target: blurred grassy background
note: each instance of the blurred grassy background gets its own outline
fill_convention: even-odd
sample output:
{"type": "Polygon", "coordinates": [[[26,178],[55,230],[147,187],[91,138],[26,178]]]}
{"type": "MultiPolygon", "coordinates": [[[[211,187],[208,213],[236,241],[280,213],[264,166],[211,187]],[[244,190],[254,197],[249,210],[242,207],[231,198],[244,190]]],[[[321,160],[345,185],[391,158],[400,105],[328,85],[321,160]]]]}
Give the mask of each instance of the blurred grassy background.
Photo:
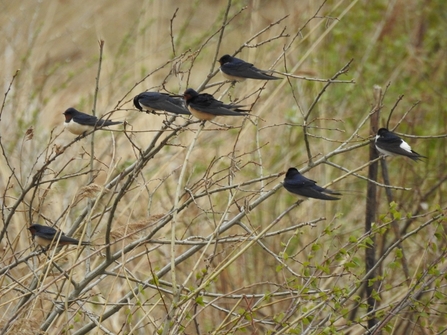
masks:
{"type": "MultiPolygon", "coordinates": [[[[310,117],[311,149],[317,159],[332,151],[355,130],[373,107],[373,85],[388,86],[381,116],[381,126],[385,126],[390,111],[400,95],[405,95],[391,117],[390,128],[394,127],[416,101],[421,101],[405,118],[397,129],[398,133],[425,136],[446,134],[447,40],[447,6],[443,0],[349,1],[327,1],[318,15],[300,32],[301,27],[316,13],[322,2],[310,1],[232,1],[229,18],[241,11],[226,28],[218,51],[218,36],[209,37],[220,28],[228,1],[76,1],[1,1],[3,92],[6,92],[15,72],[20,70],[6,98],[0,122],[0,134],[4,152],[0,162],[3,220],[28,179],[42,165],[47,152],[73,141],[73,135],[63,131],[63,111],[70,106],[91,114],[99,56],[98,40],[105,40],[96,116],[113,111],[111,119],[129,121],[134,145],[144,149],[166,117],[139,113],[132,106],[132,97],[143,91],[164,89],[177,94],[189,87],[197,88],[217,65],[213,63],[214,55],[233,54],[250,38],[277,20],[285,19],[253,40],[250,45],[273,39],[255,48],[245,47],[238,56],[262,69],[274,66],[275,70],[313,78],[330,78],[350,60],[355,59],[349,72],[338,79],[355,80],[355,84],[332,84],[324,94],[310,117]],[[282,58],[283,49],[297,33],[297,38],[282,58]],[[33,139],[26,140],[25,132],[33,126],[33,139]],[[47,151],[51,131],[58,135],[47,151]],[[172,22],[173,38],[171,42],[170,25],[177,7],[178,11],[172,22]],[[18,179],[10,178],[12,167],[18,179]],[[289,36],[275,39],[283,31],[289,36]]],[[[206,183],[221,178],[222,186],[284,171],[290,166],[305,167],[307,160],[302,131],[303,117],[325,83],[291,78],[268,83],[249,81],[238,84],[221,98],[225,102],[250,96],[243,103],[255,103],[254,91],[263,88],[252,110],[253,121],[218,117],[217,122],[234,126],[231,130],[207,123],[190,157],[185,186],[197,191],[206,189],[206,183]],[[227,169],[234,169],[233,163],[240,169],[230,182],[227,169]]],[[[318,265],[332,264],[330,273],[338,271],[333,262],[350,237],[363,235],[366,181],[350,177],[330,187],[345,192],[342,202],[306,201],[277,224],[275,230],[322,217],[328,220],[268,239],[268,246],[278,255],[292,255],[288,265],[300,274],[319,273],[318,265]]],[[[86,174],[42,186],[36,190],[38,201],[28,195],[15,214],[8,229],[9,240],[2,240],[3,264],[10,262],[12,255],[29,250],[31,241],[26,229],[30,220],[55,224],[66,232],[88,203],[81,194],[88,181],[90,143],[88,137],[72,145],[51,166],[48,179],[79,172],[86,174]]],[[[150,161],[122,202],[114,219],[114,229],[139,222],[151,222],[152,216],[166,213],[172,208],[181,167],[184,163],[186,150],[198,127],[196,123],[183,132],[150,161]]],[[[394,191],[401,213],[427,214],[439,205],[445,206],[446,187],[435,183],[446,175],[446,147],[444,138],[406,139],[417,152],[429,158],[419,164],[398,157],[389,161],[391,185],[410,187],[412,191],[394,191]]],[[[277,260],[265,256],[261,247],[255,246],[224,271],[208,290],[221,293],[238,292],[262,293],[293,285],[289,272],[279,270],[277,260]]],[[[100,170],[95,182],[101,187],[137,159],[138,151],[122,132],[95,132],[95,168],[100,170]]],[[[221,192],[199,200],[181,214],[176,237],[207,236],[223,218],[230,194],[221,192]]],[[[249,215],[243,223],[259,232],[297,199],[281,189],[249,215]]],[[[435,251],[426,255],[428,241],[441,232],[439,251],[445,246],[444,232],[441,225],[418,235],[404,247],[413,275],[418,271],[417,265],[429,263],[440,255],[435,251]]],[[[169,245],[161,245],[157,250],[134,261],[131,271],[142,278],[150,277],[149,258],[152,269],[164,267],[170,256],[169,245]]],[[[127,332],[143,312],[129,308],[103,324],[116,333],[127,332]]],[[[109,278],[98,286],[95,293],[113,302],[127,292],[132,285],[109,278]]],[[[368,148],[363,147],[334,157],[331,161],[351,170],[368,161],[368,148]]],[[[262,184],[250,185],[236,196],[240,207],[280,182],[281,177],[262,184]]],[[[318,165],[305,175],[323,185],[342,175],[342,171],[326,165],[318,165]]],[[[226,314],[209,307],[200,320],[203,333],[214,330],[226,314]]],[[[210,264],[213,269],[240,245],[236,243],[219,245],[210,264]]],[[[52,334],[71,327],[78,329],[87,320],[68,317],[56,320],[52,334]]],[[[288,301],[267,307],[256,318],[280,317],[288,305],[288,301]]],[[[38,327],[50,305],[43,302],[26,311],[38,327]]],[[[158,328],[166,310],[156,306],[152,322],[145,322],[139,332],[158,328]]],[[[15,294],[9,292],[10,303],[2,305],[2,325],[10,318],[15,294]]],[[[348,287],[363,271],[360,264],[357,273],[346,274],[336,285],[348,287]]],[[[186,278],[196,261],[192,258],[178,269],[179,278],[186,278]]],[[[96,218],[97,229],[93,238],[103,243],[104,218],[96,218]]],[[[379,190],[380,213],[387,214],[388,208],[384,190],[379,190]]],[[[29,267],[15,268],[12,278],[20,278],[29,272],[29,267]]],[[[331,288],[333,283],[323,276],[313,286],[331,288]]],[[[359,130],[358,142],[369,137],[368,123],[359,130]]],[[[109,204],[112,195],[103,199],[96,209],[100,214],[109,204]]],[[[404,282],[402,271],[389,278],[392,284],[404,282]]],[[[170,240],[170,229],[166,227],[155,238],[170,240]]],[[[225,90],[218,86],[205,91],[219,97],[225,90]]],[[[363,248],[353,247],[351,257],[361,259],[363,248]]],[[[385,233],[380,243],[387,244],[395,235],[385,233]]],[[[243,229],[235,228],[228,235],[244,234],[243,229]]],[[[238,207],[232,206],[228,216],[238,214],[238,207]]],[[[427,219],[423,217],[410,222],[416,226],[427,219]]],[[[381,298],[391,304],[393,292],[381,298]]],[[[219,72],[210,82],[223,81],[219,72]]],[[[441,326],[443,322],[433,318],[432,326],[441,326]]],[[[145,292],[149,301],[157,295],[145,292]]],[[[196,283],[194,277],[187,283],[193,287],[196,283]]],[[[226,306],[231,309],[234,303],[231,299],[226,306]]],[[[362,328],[351,327],[353,333],[362,328]]],[[[179,254],[187,247],[178,247],[179,254]]]]}

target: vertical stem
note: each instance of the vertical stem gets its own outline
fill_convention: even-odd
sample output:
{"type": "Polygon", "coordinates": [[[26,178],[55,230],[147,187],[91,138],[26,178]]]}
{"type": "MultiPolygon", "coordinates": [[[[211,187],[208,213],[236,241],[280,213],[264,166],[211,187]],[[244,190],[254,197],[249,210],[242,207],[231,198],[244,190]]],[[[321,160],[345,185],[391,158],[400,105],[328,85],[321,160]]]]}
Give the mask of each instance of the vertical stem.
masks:
{"type": "MultiPolygon", "coordinates": [[[[365,264],[367,273],[374,267],[375,261],[376,240],[375,236],[371,234],[372,223],[376,221],[377,205],[377,189],[376,184],[369,182],[367,184],[366,208],[365,215],[365,232],[370,235],[372,242],[371,248],[365,248],[365,264]]],[[[375,111],[370,120],[370,135],[375,135],[378,129],[380,112],[382,99],[382,89],[378,86],[374,86],[374,97],[376,102],[375,111]]],[[[369,313],[374,311],[376,302],[372,294],[376,285],[369,285],[369,280],[375,278],[375,271],[371,271],[370,275],[365,279],[365,287],[367,299],[367,309],[369,313]]],[[[368,179],[370,180],[377,181],[378,173],[378,162],[375,162],[369,166],[368,173],[368,179]]],[[[374,141],[371,141],[369,148],[369,159],[372,160],[378,158],[378,154],[375,145],[374,141]]],[[[371,313],[372,317],[368,321],[368,329],[372,329],[377,321],[374,313],[371,313]]]]}
{"type": "MultiPolygon", "coordinates": [[[[95,86],[95,90],[93,102],[92,113],[94,115],[96,115],[96,110],[99,88],[99,83],[102,63],[103,53],[104,41],[100,39],[99,43],[100,51],[98,67],[95,86]]],[[[94,177],[93,173],[94,163],[94,137],[95,133],[94,131],[91,135],[91,143],[90,141],[91,146],[90,167],[89,183],[91,183],[92,182],[94,177]]],[[[90,205],[92,204],[89,201],[90,205]]]]}
{"type": "MultiPolygon", "coordinates": [[[[99,44],[100,51],[99,58],[98,69],[96,78],[94,98],[93,101],[92,114],[96,116],[96,111],[97,103],[99,88],[99,84],[102,62],[103,57],[103,53],[104,41],[100,39],[99,44]]],[[[93,175],[94,167],[94,154],[95,132],[92,132],[90,144],[91,148],[90,157],[90,171],[88,184],[92,183],[94,179],[94,173],[93,175]]],[[[86,235],[89,241],[91,240],[92,234],[91,219],[91,215],[89,215],[88,220],[86,224],[86,235]]],[[[91,212],[93,205],[92,199],[88,198],[87,201],[87,209],[89,213],[91,212]]],[[[90,270],[90,256],[86,260],[86,271],[89,272],[90,270]]],[[[90,253],[90,251],[87,247],[87,253],[90,253]]]]}
{"type": "MultiPolygon", "coordinates": [[[[403,244],[399,243],[399,247],[402,252],[402,256],[401,261],[403,270],[407,280],[407,284],[410,285],[410,277],[409,272],[408,265],[403,248],[403,244]]],[[[390,185],[390,183],[386,160],[384,157],[381,161],[382,175],[385,185],[390,185]]],[[[401,236],[399,227],[395,219],[392,220],[391,225],[394,231],[396,241],[400,240],[401,236]]],[[[388,204],[394,201],[394,200],[391,188],[386,188],[385,190],[387,197],[388,204]]]]}

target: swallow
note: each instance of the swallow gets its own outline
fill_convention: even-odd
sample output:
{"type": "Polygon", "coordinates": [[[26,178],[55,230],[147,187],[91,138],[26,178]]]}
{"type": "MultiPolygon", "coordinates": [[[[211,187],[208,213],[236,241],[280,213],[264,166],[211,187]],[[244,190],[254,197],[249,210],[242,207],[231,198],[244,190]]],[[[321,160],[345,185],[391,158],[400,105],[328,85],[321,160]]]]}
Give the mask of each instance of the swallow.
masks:
{"type": "Polygon", "coordinates": [[[387,156],[393,156],[400,155],[408,157],[416,161],[426,157],[419,154],[411,149],[410,145],[403,140],[398,136],[392,132],[385,128],[380,128],[375,138],[375,145],[380,154],[387,156]]]}
{"type": "Polygon", "coordinates": [[[164,111],[175,114],[190,115],[190,113],[186,107],[185,109],[184,103],[182,99],[168,94],[155,92],[143,92],[134,97],[133,102],[136,108],[141,111],[146,110],[151,110],[164,111]]]}
{"type": "Polygon", "coordinates": [[[28,229],[31,233],[36,244],[42,247],[47,247],[52,244],[60,246],[67,245],[89,245],[89,242],[80,241],[71,237],[67,237],[64,233],[59,231],[54,228],[37,224],[32,224],[28,229]]]}
{"type": "Polygon", "coordinates": [[[91,115],[80,112],[73,108],[69,108],[63,113],[65,116],[65,120],[64,125],[67,130],[76,135],[81,135],[85,133],[94,129],[99,128],[105,127],[113,125],[121,124],[122,122],[118,121],[104,120],[91,115]]]}
{"type": "Polygon", "coordinates": [[[211,120],[220,115],[237,116],[243,116],[248,115],[246,110],[240,109],[241,105],[227,104],[215,99],[212,95],[206,93],[200,94],[191,88],[188,88],[184,93],[183,97],[184,97],[187,106],[192,115],[201,120],[211,120]]]}
{"type": "Polygon", "coordinates": [[[338,200],[341,198],[331,196],[324,193],[335,195],[341,195],[341,194],[325,188],[318,186],[315,181],[308,179],[302,175],[300,173],[296,168],[289,168],[286,174],[283,184],[287,191],[308,198],[312,198],[324,200],[338,200]]]}
{"type": "Polygon", "coordinates": [[[250,79],[265,80],[272,80],[283,79],[278,77],[273,76],[267,73],[270,71],[261,70],[257,68],[252,64],[244,61],[238,58],[227,55],[222,56],[218,61],[220,64],[220,70],[224,77],[232,81],[241,82],[248,78],[250,79]]]}

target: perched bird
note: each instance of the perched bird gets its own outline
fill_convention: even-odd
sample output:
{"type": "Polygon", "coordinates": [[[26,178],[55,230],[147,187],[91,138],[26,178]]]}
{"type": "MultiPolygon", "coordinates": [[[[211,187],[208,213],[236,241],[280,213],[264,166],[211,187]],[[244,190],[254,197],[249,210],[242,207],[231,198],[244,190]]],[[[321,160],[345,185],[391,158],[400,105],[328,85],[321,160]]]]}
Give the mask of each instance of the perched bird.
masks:
{"type": "Polygon", "coordinates": [[[409,144],[407,143],[398,136],[392,132],[385,128],[380,128],[375,138],[375,145],[380,154],[385,156],[389,156],[402,155],[410,158],[416,161],[426,157],[419,154],[412,150],[409,144]]]}
{"type": "Polygon", "coordinates": [[[73,108],[69,108],[63,113],[65,116],[65,120],[64,125],[67,130],[76,135],[80,135],[92,130],[96,128],[100,128],[113,125],[121,124],[122,122],[118,121],[104,120],[91,115],[80,112],[73,108]]]}
{"type": "Polygon", "coordinates": [[[339,200],[340,198],[335,197],[325,194],[326,193],[336,195],[341,195],[341,194],[325,188],[318,186],[315,181],[308,179],[302,175],[300,173],[296,168],[289,168],[287,172],[284,180],[283,185],[289,192],[308,198],[314,198],[324,200],[339,200]]]}
{"type": "Polygon", "coordinates": [[[42,247],[47,247],[52,244],[60,246],[71,244],[72,245],[79,245],[77,244],[85,245],[89,245],[89,242],[80,241],[70,237],[65,236],[65,234],[51,227],[37,224],[32,224],[28,229],[31,233],[36,244],[40,245],[42,247]]]}
{"type": "Polygon", "coordinates": [[[201,120],[211,120],[220,115],[239,116],[243,116],[248,115],[246,110],[239,109],[240,105],[226,104],[220,101],[215,99],[212,95],[206,93],[200,94],[191,88],[188,88],[184,93],[184,97],[187,106],[192,115],[201,120]]]}
{"type": "Polygon", "coordinates": [[[231,81],[236,81],[238,82],[243,81],[248,78],[250,79],[267,80],[272,80],[283,79],[268,74],[269,71],[262,70],[258,69],[251,64],[244,61],[235,57],[233,57],[227,54],[223,56],[217,61],[221,64],[220,70],[225,77],[231,81]]]}
{"type": "Polygon", "coordinates": [[[133,102],[136,108],[143,112],[143,109],[148,110],[166,111],[167,112],[176,114],[191,115],[187,108],[185,108],[183,100],[181,98],[172,96],[168,94],[155,92],[143,92],[134,97],[133,102]]]}

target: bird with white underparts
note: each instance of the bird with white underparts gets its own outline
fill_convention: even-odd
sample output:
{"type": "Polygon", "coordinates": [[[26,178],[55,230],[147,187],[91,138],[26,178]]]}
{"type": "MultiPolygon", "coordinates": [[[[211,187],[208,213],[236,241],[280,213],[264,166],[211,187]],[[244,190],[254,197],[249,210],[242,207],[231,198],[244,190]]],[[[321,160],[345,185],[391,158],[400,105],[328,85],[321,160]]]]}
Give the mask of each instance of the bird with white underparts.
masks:
{"type": "Polygon", "coordinates": [[[99,119],[95,116],[83,113],[79,111],[74,108],[69,108],[64,112],[65,120],[64,125],[67,130],[76,135],[82,135],[92,130],[110,126],[116,125],[124,123],[120,121],[116,121],[101,119],[99,119]]]}
{"type": "Polygon", "coordinates": [[[40,246],[46,248],[52,245],[62,246],[65,245],[90,245],[90,242],[81,241],[67,236],[62,232],[55,229],[55,228],[38,224],[32,224],[28,229],[30,232],[35,243],[40,246]]]}
{"type": "Polygon", "coordinates": [[[400,138],[399,136],[385,128],[380,128],[377,133],[375,140],[375,146],[381,155],[386,156],[397,156],[399,155],[408,157],[416,161],[426,157],[421,155],[414,151],[412,149],[409,144],[400,138]]]}

